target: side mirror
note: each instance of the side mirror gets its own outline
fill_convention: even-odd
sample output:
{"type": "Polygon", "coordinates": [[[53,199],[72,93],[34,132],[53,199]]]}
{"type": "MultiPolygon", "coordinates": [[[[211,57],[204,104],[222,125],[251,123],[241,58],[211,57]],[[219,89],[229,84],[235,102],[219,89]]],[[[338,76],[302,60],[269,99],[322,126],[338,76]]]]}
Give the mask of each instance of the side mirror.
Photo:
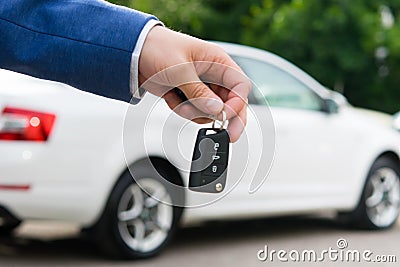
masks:
{"type": "Polygon", "coordinates": [[[323,105],[322,110],[327,113],[330,114],[334,114],[339,112],[339,105],[333,99],[327,98],[328,99],[323,99],[323,105]]]}

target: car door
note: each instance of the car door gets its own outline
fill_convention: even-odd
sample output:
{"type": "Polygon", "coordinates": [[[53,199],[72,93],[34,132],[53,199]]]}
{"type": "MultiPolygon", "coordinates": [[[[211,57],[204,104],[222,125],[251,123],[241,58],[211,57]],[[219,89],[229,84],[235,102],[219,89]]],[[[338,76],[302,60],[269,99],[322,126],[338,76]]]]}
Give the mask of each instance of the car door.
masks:
{"type": "MultiPolygon", "coordinates": [[[[352,155],[357,148],[356,136],[341,112],[331,113],[324,111],[324,100],[304,83],[292,74],[279,67],[260,60],[235,56],[235,60],[252,80],[255,85],[249,100],[252,112],[256,115],[256,120],[249,118],[248,129],[254,128],[257,118],[264,118],[268,112],[272,113],[276,135],[275,140],[276,144],[274,160],[269,177],[256,195],[255,199],[263,200],[264,205],[266,197],[273,200],[270,208],[280,210],[311,209],[333,205],[334,199],[346,192],[347,184],[342,182],[351,179],[352,171],[351,163],[354,159],[352,155]]],[[[253,180],[261,181],[262,177],[247,177],[248,181],[253,180]]],[[[271,132],[270,124],[267,129],[262,129],[263,132],[271,132]]]]}

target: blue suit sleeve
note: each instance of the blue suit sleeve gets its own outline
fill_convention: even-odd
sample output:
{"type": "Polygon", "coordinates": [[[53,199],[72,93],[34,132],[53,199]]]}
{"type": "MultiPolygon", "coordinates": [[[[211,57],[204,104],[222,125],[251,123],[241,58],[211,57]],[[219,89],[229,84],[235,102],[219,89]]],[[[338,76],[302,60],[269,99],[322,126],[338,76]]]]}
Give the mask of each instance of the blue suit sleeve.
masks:
{"type": "Polygon", "coordinates": [[[99,0],[0,0],[0,68],[8,69],[40,78],[62,82],[82,90],[115,99],[126,101],[130,101],[130,67],[132,54],[141,31],[147,22],[155,17],[138,11],[118,6],[99,0]]]}

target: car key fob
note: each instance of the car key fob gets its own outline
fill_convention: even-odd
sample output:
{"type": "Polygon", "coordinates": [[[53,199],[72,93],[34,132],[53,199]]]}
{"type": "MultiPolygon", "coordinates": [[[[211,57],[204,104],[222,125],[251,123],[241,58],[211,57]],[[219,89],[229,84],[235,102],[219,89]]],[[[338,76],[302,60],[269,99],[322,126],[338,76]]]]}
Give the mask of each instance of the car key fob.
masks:
{"type": "Polygon", "coordinates": [[[203,128],[198,131],[198,133],[194,149],[189,180],[189,189],[196,192],[213,193],[219,193],[224,190],[226,182],[229,154],[229,149],[230,139],[228,131],[222,128],[203,128]]]}

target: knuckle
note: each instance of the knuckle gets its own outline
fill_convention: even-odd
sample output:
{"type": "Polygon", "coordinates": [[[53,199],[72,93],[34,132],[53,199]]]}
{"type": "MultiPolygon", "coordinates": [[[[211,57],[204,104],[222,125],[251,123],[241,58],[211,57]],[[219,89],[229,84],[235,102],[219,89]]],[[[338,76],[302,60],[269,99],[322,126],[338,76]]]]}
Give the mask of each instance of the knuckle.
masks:
{"type": "Polygon", "coordinates": [[[191,93],[190,91],[191,98],[195,99],[198,98],[202,98],[207,97],[207,90],[205,86],[201,83],[194,83],[190,88],[191,93]]]}
{"type": "Polygon", "coordinates": [[[250,79],[246,76],[244,76],[244,83],[245,87],[247,90],[248,93],[252,88],[253,85],[250,79]]]}
{"type": "Polygon", "coordinates": [[[224,49],[218,45],[217,44],[211,43],[212,47],[216,53],[225,54],[226,54],[224,49]]]}

